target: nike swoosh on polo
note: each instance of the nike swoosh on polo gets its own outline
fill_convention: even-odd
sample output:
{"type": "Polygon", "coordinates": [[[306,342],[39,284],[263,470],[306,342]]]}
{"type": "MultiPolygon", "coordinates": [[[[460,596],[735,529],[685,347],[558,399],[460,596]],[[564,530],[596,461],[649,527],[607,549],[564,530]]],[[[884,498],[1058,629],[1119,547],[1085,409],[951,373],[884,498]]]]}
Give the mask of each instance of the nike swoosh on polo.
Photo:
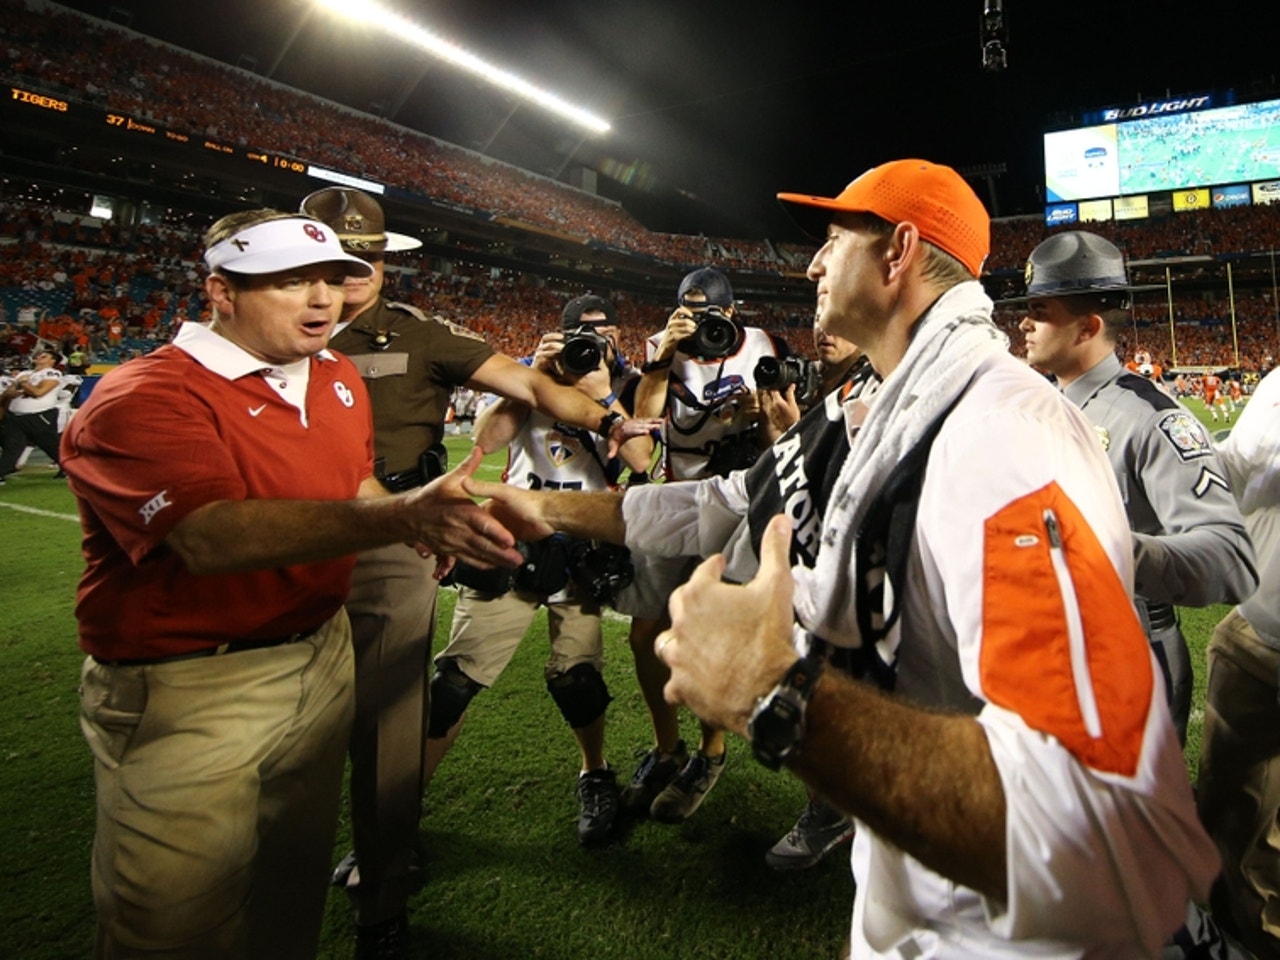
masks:
{"type": "Polygon", "coordinates": [[[264,411],[267,404],[263,404],[256,408],[248,407],[248,412],[252,417],[256,417],[264,411]]]}

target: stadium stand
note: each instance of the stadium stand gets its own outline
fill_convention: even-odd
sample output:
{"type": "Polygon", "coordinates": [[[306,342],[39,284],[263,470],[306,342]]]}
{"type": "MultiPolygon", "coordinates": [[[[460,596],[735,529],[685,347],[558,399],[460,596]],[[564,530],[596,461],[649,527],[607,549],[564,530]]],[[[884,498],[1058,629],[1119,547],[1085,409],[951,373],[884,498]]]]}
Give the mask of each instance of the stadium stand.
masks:
{"type": "MultiPolygon", "coordinates": [[[[172,130],[299,158],[396,186],[428,204],[447,204],[476,224],[500,224],[515,236],[570,244],[579,250],[580,274],[596,269],[599,283],[568,279],[538,262],[522,262],[510,245],[452,230],[447,250],[388,267],[391,293],[479,331],[506,353],[531,353],[542,325],[564,299],[590,289],[618,302],[626,351],[636,356],[646,335],[665,322],[667,278],[650,276],[648,291],[619,279],[627,270],[639,277],[655,262],[676,271],[710,262],[727,271],[744,295],[747,321],[781,335],[801,354],[810,350],[811,291],[801,279],[814,247],[787,242],[652,233],[612,201],[92,18],[36,0],[0,0],[0,26],[7,54],[5,74],[12,84],[141,118],[172,130]]],[[[0,352],[16,353],[30,331],[67,351],[80,345],[96,364],[113,364],[168,340],[181,321],[201,316],[195,255],[204,219],[191,209],[169,209],[164,223],[124,225],[83,215],[88,199],[8,179],[0,190],[0,352]]],[[[1266,370],[1280,345],[1275,276],[1257,268],[1259,258],[1280,247],[1280,206],[1184,212],[1160,219],[1087,224],[1117,244],[1151,278],[1163,284],[1165,265],[1177,274],[1171,298],[1158,291],[1138,297],[1132,333],[1118,347],[1124,355],[1145,348],[1168,370],[1188,366],[1266,370]],[[1233,320],[1223,268],[1234,261],[1243,268],[1251,256],[1255,267],[1236,283],[1233,320]]],[[[1050,233],[1039,216],[995,221],[987,285],[996,299],[1018,295],[1023,256],[1050,233]]],[[[58,161],[83,173],[113,176],[115,159],[70,145],[58,161]]],[[[1020,353],[1017,308],[1001,306],[996,317],[1020,353]]]]}

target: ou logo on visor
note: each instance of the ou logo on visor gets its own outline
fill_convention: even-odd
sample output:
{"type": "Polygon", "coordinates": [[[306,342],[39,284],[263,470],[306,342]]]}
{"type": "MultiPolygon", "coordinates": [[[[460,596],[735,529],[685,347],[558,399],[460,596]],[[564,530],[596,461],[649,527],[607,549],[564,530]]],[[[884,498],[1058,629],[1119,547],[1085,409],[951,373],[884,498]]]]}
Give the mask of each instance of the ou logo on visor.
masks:
{"type": "Polygon", "coordinates": [[[350,408],[354,406],[354,397],[352,391],[341,381],[334,382],[334,389],[337,396],[340,401],[345,407],[350,408]]]}
{"type": "Polygon", "coordinates": [[[310,223],[306,223],[303,228],[305,233],[311,238],[317,242],[323,243],[327,240],[324,232],[316,224],[310,223]]]}

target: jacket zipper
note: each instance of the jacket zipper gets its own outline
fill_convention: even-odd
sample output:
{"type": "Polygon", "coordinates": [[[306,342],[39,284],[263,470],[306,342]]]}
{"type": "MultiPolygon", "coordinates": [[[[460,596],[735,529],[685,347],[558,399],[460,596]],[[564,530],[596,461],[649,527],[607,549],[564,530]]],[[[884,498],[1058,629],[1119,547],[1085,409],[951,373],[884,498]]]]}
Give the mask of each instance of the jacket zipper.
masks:
{"type": "Polygon", "coordinates": [[[1049,541],[1051,558],[1065,612],[1072,673],[1078,703],[1088,735],[1096,740],[1102,736],[1101,722],[1090,675],[1082,621],[1076,592],[1063,548],[1058,518],[1052,509],[1046,509],[1042,515],[1049,541]]]}

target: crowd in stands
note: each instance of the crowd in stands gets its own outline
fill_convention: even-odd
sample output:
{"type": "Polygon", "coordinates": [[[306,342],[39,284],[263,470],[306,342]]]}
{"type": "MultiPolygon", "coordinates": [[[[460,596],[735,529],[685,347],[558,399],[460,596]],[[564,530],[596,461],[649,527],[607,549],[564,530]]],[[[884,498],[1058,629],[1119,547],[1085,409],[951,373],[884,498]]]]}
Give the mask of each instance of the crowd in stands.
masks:
{"type": "Polygon", "coordinates": [[[267,80],[76,14],[52,9],[33,12],[20,0],[0,0],[0,30],[5,42],[9,78],[50,94],[93,103],[179,132],[301,159],[406,189],[421,196],[467,207],[488,216],[520,222],[684,266],[732,257],[741,268],[777,273],[787,264],[763,241],[716,240],[648,231],[616,203],[267,80]]]}
{"type": "MultiPolygon", "coordinates": [[[[41,339],[69,355],[83,351],[89,364],[114,364],[168,341],[185,320],[207,315],[199,293],[203,270],[196,259],[199,232],[152,226],[120,227],[111,223],[10,199],[0,202],[0,353],[15,361],[41,339]]],[[[554,328],[562,303],[583,290],[552,285],[537,275],[467,264],[463,255],[446,274],[430,270],[431,260],[399,257],[387,267],[387,293],[476,331],[503,352],[519,357],[531,354],[542,332],[554,328]]],[[[1133,309],[1133,326],[1119,345],[1123,357],[1140,348],[1148,350],[1162,367],[1213,366],[1258,370],[1280,349],[1280,318],[1271,292],[1236,291],[1234,329],[1225,296],[1210,300],[1187,293],[1174,298],[1174,334],[1170,333],[1168,304],[1158,295],[1141,296],[1133,309]]],[[[664,326],[671,305],[665,300],[649,301],[607,290],[595,290],[617,302],[625,354],[643,360],[643,339],[664,326]]],[[[810,313],[792,303],[743,303],[745,321],[783,337],[798,355],[811,352],[810,313]]],[[[997,321],[1009,334],[1013,351],[1022,354],[1021,311],[1014,305],[997,310],[997,321]]]]}
{"type": "MultiPolygon", "coordinates": [[[[186,319],[208,316],[199,293],[203,272],[195,259],[200,237],[174,229],[153,227],[117,228],[108,222],[8,201],[0,204],[0,352],[16,361],[37,343],[28,334],[60,349],[65,356],[83,350],[91,364],[114,364],[168,341],[186,319]]],[[[531,354],[541,334],[556,327],[564,300],[582,291],[550,288],[537,276],[457,263],[451,275],[430,271],[426,262],[405,258],[387,268],[387,296],[408,301],[476,331],[504,352],[516,357],[531,354]]],[[[643,359],[643,338],[665,325],[669,305],[612,294],[618,306],[626,354],[643,359]]],[[[807,326],[791,306],[747,305],[754,322],[767,325],[802,349],[808,344],[807,326]]]]}
{"type": "MultiPolygon", "coordinates": [[[[1117,353],[1127,360],[1139,349],[1148,352],[1154,362],[1166,370],[1190,367],[1234,368],[1246,372],[1256,372],[1273,367],[1273,357],[1280,353],[1280,316],[1274,296],[1267,291],[1236,294],[1234,327],[1227,299],[1210,300],[1193,297],[1175,297],[1173,305],[1173,325],[1171,329],[1168,302],[1161,297],[1135,302],[1130,312],[1131,325],[1117,340],[1117,353]]],[[[1015,304],[998,306],[995,315],[996,323],[1009,335],[1012,353],[1025,356],[1022,335],[1017,328],[1025,311],[1015,304]]]]}
{"type": "MultiPolygon", "coordinates": [[[[461,205],[484,217],[500,218],[684,266],[712,264],[731,273],[803,273],[814,248],[798,244],[649,232],[616,203],[148,38],[53,6],[34,10],[23,0],[0,0],[0,15],[10,79],[58,96],[87,101],[179,131],[304,159],[405,188],[425,198],[461,205]]],[[[198,232],[143,226],[123,228],[112,223],[14,202],[0,204],[0,319],[0,349],[14,353],[13,332],[33,332],[69,352],[78,347],[97,363],[116,363],[168,340],[184,319],[200,317],[198,232]],[[33,321],[15,327],[20,309],[33,321]]],[[[390,293],[474,329],[510,355],[528,355],[565,298],[582,291],[550,289],[541,278],[455,263],[451,274],[435,273],[426,260],[389,266],[390,293]]],[[[1170,334],[1168,305],[1158,298],[1135,305],[1133,333],[1121,351],[1143,346],[1165,366],[1236,365],[1252,370],[1277,349],[1276,304],[1266,295],[1238,291],[1234,331],[1223,298],[1208,300],[1185,294],[1174,299],[1174,335],[1170,334]]],[[[1265,251],[1280,248],[1280,205],[1180,213],[1160,218],[1086,225],[1117,243],[1131,260],[1265,251]]],[[[1041,217],[1023,217],[993,222],[989,271],[1016,288],[1025,254],[1049,233],[1041,217]]],[[[748,322],[780,334],[801,354],[811,350],[807,315],[792,304],[746,303],[748,322]]],[[[626,353],[640,358],[645,336],[663,327],[669,305],[611,294],[618,303],[626,353]]],[[[1003,308],[996,315],[1020,353],[1017,309],[1003,308]]]]}
{"type": "MultiPolygon", "coordinates": [[[[1074,224],[1062,229],[1085,229],[1106,237],[1118,246],[1130,261],[1192,256],[1222,256],[1280,249],[1280,205],[1269,205],[1187,211],[1160,218],[1074,224]]],[[[1026,254],[1051,233],[1040,217],[1021,217],[992,222],[992,252],[987,264],[987,271],[1022,271],[1026,254]]]]}
{"type": "MultiPolygon", "coordinates": [[[[408,189],[422,196],[469,207],[485,215],[521,222],[685,266],[714,262],[733,270],[780,274],[803,270],[813,250],[802,245],[648,232],[618,204],[272,82],[107,25],[100,26],[72,12],[32,12],[19,0],[2,0],[0,16],[11,77],[60,95],[90,101],[182,132],[305,159],[408,189]]],[[[1132,259],[1269,250],[1280,246],[1280,207],[1245,208],[1217,211],[1195,211],[1157,220],[1115,221],[1088,225],[1117,244],[1132,259]]],[[[1049,233],[1040,217],[1028,217],[994,223],[989,271],[1020,270],[1024,255],[1049,233]]]]}

